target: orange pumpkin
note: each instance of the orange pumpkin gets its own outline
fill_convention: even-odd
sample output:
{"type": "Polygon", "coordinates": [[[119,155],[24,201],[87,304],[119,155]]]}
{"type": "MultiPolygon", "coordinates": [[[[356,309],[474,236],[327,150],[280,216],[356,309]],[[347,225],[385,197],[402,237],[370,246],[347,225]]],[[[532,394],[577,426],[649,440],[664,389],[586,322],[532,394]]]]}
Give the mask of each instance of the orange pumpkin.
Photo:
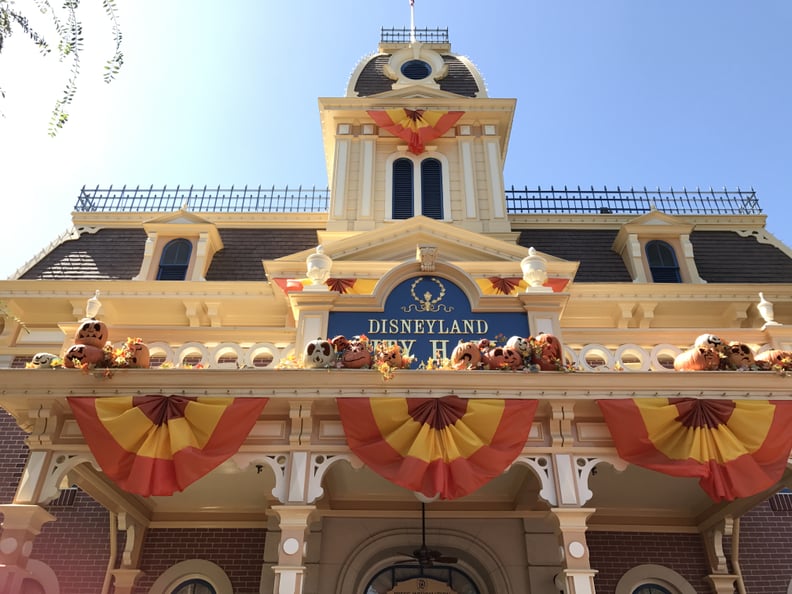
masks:
{"type": "Polygon", "coordinates": [[[503,347],[498,346],[491,349],[484,354],[484,363],[486,367],[492,370],[509,369],[519,369],[522,365],[522,357],[516,348],[507,346],[503,347]]]}
{"type": "Polygon", "coordinates": [[[404,355],[400,346],[395,344],[388,346],[381,342],[379,347],[376,353],[375,358],[378,363],[385,363],[390,367],[396,369],[404,369],[409,368],[412,362],[412,358],[404,355]]]}
{"type": "Polygon", "coordinates": [[[539,367],[540,370],[547,371],[558,371],[561,365],[561,357],[562,353],[561,344],[558,338],[551,334],[541,333],[536,336],[529,339],[532,344],[532,357],[531,362],[539,367]]]}
{"type": "Polygon", "coordinates": [[[674,362],[674,369],[678,371],[705,371],[718,370],[720,363],[720,355],[715,349],[701,346],[692,348],[684,351],[675,357],[674,362]]]}
{"type": "Polygon", "coordinates": [[[130,352],[129,366],[135,368],[150,368],[150,351],[147,345],[141,342],[133,342],[127,347],[130,352]]]}
{"type": "Polygon", "coordinates": [[[93,346],[103,348],[108,340],[109,334],[107,325],[103,322],[93,319],[84,319],[76,330],[73,343],[93,346]]]}
{"type": "Polygon", "coordinates": [[[471,341],[463,341],[458,343],[452,352],[451,359],[451,366],[455,369],[461,370],[478,368],[482,360],[482,353],[478,344],[471,341]]]}
{"type": "Polygon", "coordinates": [[[91,364],[98,364],[104,360],[104,350],[93,345],[77,344],[70,347],[66,352],[64,356],[64,367],[69,368],[76,368],[81,366],[86,363],[91,364]]]}
{"type": "Polygon", "coordinates": [[[730,342],[722,348],[726,356],[721,361],[721,367],[725,369],[738,370],[750,369],[755,363],[753,352],[749,346],[743,343],[737,342],[730,342]]]}
{"type": "Polygon", "coordinates": [[[792,370],[792,351],[787,351],[776,349],[769,349],[754,356],[755,362],[764,368],[769,369],[774,367],[787,371],[792,370]]]}
{"type": "Polygon", "coordinates": [[[341,353],[341,363],[344,368],[352,368],[354,369],[369,368],[372,362],[372,354],[369,348],[368,342],[353,338],[349,343],[348,348],[341,353]]]}

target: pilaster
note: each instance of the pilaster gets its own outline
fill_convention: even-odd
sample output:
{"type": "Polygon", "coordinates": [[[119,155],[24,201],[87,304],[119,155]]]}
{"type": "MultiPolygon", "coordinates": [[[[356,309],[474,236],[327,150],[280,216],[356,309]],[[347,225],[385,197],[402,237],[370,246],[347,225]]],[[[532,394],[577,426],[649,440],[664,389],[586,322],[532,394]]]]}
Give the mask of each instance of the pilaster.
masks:
{"type": "Polygon", "coordinates": [[[564,594],[595,594],[593,577],[598,572],[590,567],[589,550],[586,542],[587,518],[596,511],[591,508],[554,508],[550,510],[558,525],[558,535],[563,551],[563,558],[564,568],[561,573],[562,579],[565,586],[564,594]]]}
{"type": "Polygon", "coordinates": [[[138,578],[144,574],[140,569],[115,569],[110,573],[113,577],[113,594],[134,594],[134,590],[135,584],[138,578]]]}
{"type": "Polygon", "coordinates": [[[272,567],[274,574],[274,593],[279,594],[302,594],[306,568],[304,564],[306,553],[306,540],[311,517],[317,508],[311,505],[281,505],[272,507],[273,511],[279,515],[280,539],[278,550],[278,564],[272,567]]]}
{"type": "Polygon", "coordinates": [[[34,539],[41,531],[44,524],[57,519],[38,505],[8,504],[0,505],[0,512],[4,517],[0,539],[0,594],[16,594],[21,591],[21,582],[28,574],[26,567],[32,552],[34,539]]]}

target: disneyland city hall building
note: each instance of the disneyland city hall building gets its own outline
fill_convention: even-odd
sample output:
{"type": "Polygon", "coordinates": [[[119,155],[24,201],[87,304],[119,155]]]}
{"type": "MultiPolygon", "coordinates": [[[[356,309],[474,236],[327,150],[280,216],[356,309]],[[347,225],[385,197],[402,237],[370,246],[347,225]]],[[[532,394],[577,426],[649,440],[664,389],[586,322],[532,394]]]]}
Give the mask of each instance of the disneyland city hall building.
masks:
{"type": "Polygon", "coordinates": [[[0,594],[45,594],[783,594],[792,593],[792,253],[768,232],[754,191],[545,190],[505,186],[502,172],[517,101],[489,97],[481,74],[469,59],[452,51],[446,30],[384,30],[378,49],[353,70],[345,96],[318,99],[329,190],[82,188],[74,208],[72,229],[0,284],[0,478],[0,594]]]}

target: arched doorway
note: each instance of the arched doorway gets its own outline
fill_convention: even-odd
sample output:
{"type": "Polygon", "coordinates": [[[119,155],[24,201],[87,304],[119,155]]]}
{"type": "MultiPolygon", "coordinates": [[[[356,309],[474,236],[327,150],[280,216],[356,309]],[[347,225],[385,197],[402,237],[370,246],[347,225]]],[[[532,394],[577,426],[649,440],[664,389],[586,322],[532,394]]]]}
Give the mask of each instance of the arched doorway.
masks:
{"type": "Polygon", "coordinates": [[[481,594],[473,580],[462,570],[450,565],[437,565],[430,567],[423,567],[418,564],[395,564],[378,572],[369,582],[361,594],[385,594],[392,591],[400,585],[406,585],[414,582],[419,583],[423,580],[431,581],[434,588],[429,589],[436,590],[435,582],[443,585],[456,594],[481,594]]]}

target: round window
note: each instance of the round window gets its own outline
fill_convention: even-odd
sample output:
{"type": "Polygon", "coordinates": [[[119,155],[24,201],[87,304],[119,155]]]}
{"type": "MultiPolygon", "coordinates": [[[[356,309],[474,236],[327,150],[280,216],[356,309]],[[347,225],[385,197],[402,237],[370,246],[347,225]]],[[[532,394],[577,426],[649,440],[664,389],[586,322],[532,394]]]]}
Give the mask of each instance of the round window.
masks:
{"type": "Polygon", "coordinates": [[[414,80],[421,80],[426,78],[430,75],[432,70],[429,64],[421,60],[411,60],[404,63],[401,67],[402,74],[408,78],[414,80]]]}

